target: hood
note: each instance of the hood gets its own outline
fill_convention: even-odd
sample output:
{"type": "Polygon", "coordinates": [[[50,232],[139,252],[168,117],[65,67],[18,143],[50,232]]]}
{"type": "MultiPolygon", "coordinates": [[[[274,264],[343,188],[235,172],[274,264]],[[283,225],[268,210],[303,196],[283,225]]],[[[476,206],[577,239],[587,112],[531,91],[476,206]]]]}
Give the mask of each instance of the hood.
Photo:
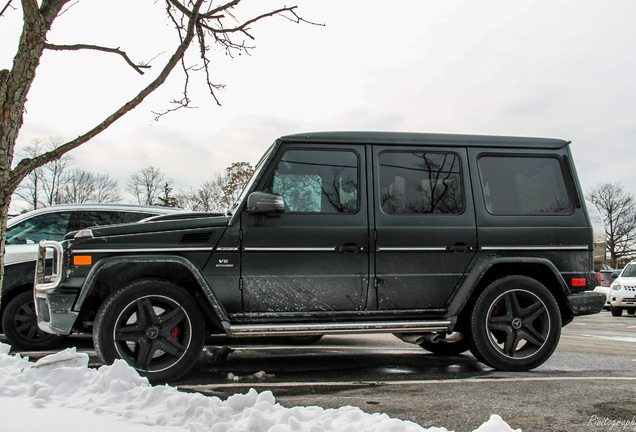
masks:
{"type": "MultiPolygon", "coordinates": [[[[190,229],[197,229],[227,226],[229,219],[225,215],[213,213],[187,213],[183,214],[164,215],[148,218],[135,223],[103,226],[88,228],[92,233],[93,237],[101,237],[161,232],[190,229]]],[[[67,233],[65,239],[73,239],[78,231],[67,233]]]]}

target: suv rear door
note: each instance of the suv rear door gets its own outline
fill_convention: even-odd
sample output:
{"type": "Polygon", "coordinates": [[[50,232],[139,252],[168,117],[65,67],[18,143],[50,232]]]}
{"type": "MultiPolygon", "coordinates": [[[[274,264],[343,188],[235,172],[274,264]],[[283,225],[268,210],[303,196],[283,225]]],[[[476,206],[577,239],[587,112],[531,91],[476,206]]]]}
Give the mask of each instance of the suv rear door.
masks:
{"type": "Polygon", "coordinates": [[[466,150],[460,147],[448,148],[397,146],[373,146],[375,227],[376,245],[375,261],[378,309],[443,309],[475,254],[477,240],[476,236],[475,217],[471,192],[466,150]]]}
{"type": "Polygon", "coordinates": [[[255,190],[282,195],[285,202],[285,212],[278,216],[255,217],[244,212],[241,216],[242,242],[241,270],[243,303],[245,312],[316,312],[340,310],[361,310],[366,307],[369,279],[369,238],[365,168],[365,147],[361,145],[296,145],[287,142],[278,152],[276,159],[255,190]]]}

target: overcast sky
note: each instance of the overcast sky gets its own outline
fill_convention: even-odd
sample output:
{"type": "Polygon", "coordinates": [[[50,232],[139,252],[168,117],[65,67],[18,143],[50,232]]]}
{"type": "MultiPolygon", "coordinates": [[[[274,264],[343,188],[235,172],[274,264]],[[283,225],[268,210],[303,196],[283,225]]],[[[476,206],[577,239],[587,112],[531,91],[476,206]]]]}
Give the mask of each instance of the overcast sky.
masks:
{"type": "MultiPolygon", "coordinates": [[[[255,162],[276,137],[290,133],[330,130],[372,130],[536,136],[569,139],[584,191],[601,182],[619,182],[636,195],[635,155],[636,125],[636,58],[634,54],[636,2],[631,0],[408,0],[391,2],[371,0],[297,0],[301,16],[326,26],[296,25],[279,17],[252,25],[256,48],[251,55],[229,59],[219,50],[213,57],[214,80],[227,86],[218,94],[223,105],[219,108],[201,85],[192,88],[195,109],[176,112],[154,123],[151,111],[169,107],[169,102],[180,97],[183,76],[177,69],[167,85],[101,135],[71,153],[78,167],[117,178],[123,190],[127,176],[149,165],[157,166],[174,180],[175,189],[195,188],[235,161],[255,162]]],[[[29,97],[18,146],[23,147],[36,138],[56,137],[67,141],[85,132],[137,93],[155,74],[138,75],[117,56],[98,53],[45,52],[29,97]]],[[[155,73],[175,46],[175,36],[159,0],[81,0],[55,22],[48,41],[61,44],[92,43],[121,48],[137,61],[154,59],[155,73]]],[[[22,24],[20,8],[0,18],[0,68],[10,68],[22,24]]],[[[243,0],[242,16],[271,10],[287,1],[243,0]]]]}

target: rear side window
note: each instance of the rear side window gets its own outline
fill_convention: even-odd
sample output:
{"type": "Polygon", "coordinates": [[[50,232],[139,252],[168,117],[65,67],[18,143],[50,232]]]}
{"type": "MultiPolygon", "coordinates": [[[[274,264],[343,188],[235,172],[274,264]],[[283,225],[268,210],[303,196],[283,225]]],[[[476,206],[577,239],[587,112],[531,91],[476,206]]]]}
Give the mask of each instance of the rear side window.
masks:
{"type": "Polygon", "coordinates": [[[379,157],[380,207],[385,214],[458,214],[463,212],[464,206],[464,196],[462,187],[460,161],[459,156],[453,153],[429,152],[425,153],[415,152],[382,152],[379,157]]]}
{"type": "Polygon", "coordinates": [[[294,213],[343,213],[347,214],[356,213],[359,207],[359,170],[358,155],[351,151],[305,150],[288,150],[277,164],[275,172],[264,191],[281,195],[285,202],[287,212],[294,213]]]}
{"type": "Polygon", "coordinates": [[[572,213],[573,207],[567,189],[560,162],[557,158],[549,157],[521,156],[523,157],[493,155],[480,157],[478,163],[482,190],[487,211],[494,215],[566,215],[572,213]]]}

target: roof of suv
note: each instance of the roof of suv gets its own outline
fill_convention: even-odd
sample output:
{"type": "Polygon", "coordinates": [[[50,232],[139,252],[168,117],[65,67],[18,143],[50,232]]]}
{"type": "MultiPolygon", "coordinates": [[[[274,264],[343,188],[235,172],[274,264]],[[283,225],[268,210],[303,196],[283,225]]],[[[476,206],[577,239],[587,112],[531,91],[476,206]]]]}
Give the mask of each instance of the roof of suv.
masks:
{"type": "Polygon", "coordinates": [[[507,147],[537,149],[559,149],[569,145],[570,141],[558,139],[502,136],[473,135],[426,133],[392,132],[359,132],[352,131],[348,132],[322,132],[294,134],[281,137],[281,141],[300,143],[340,143],[398,145],[429,145],[488,147],[498,148],[507,147]]]}
{"type": "Polygon", "coordinates": [[[130,204],[107,204],[85,203],[83,204],[61,204],[34,210],[21,214],[9,219],[8,224],[9,227],[39,214],[67,211],[89,211],[93,210],[106,211],[121,211],[145,213],[160,214],[176,213],[183,212],[183,210],[168,207],[154,206],[149,206],[130,204]]]}

